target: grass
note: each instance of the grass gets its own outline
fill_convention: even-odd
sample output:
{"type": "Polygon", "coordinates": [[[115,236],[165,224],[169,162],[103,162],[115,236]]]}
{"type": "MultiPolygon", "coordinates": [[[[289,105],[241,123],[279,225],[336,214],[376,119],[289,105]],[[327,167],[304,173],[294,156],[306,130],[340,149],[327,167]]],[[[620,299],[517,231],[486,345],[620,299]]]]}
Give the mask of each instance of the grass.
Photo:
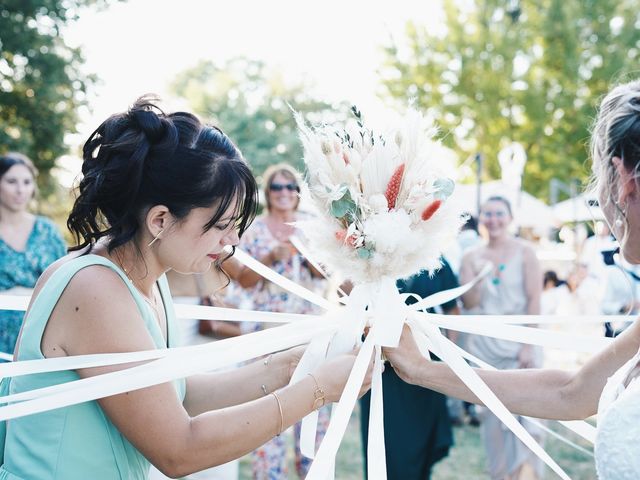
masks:
{"type": "MultiPolygon", "coordinates": [[[[484,453],[478,428],[464,426],[454,428],[455,444],[448,457],[436,465],[432,476],[433,480],[488,480],[489,478],[484,471],[485,466],[484,453]]],[[[336,480],[359,480],[364,478],[362,448],[359,425],[359,412],[357,408],[352,416],[336,460],[336,480]]],[[[544,448],[572,479],[587,480],[597,480],[593,458],[548,435],[544,448]]],[[[589,450],[589,445],[556,422],[548,422],[549,427],[563,436],[589,450]]],[[[252,479],[250,460],[245,456],[240,463],[240,480],[248,480],[252,479]]],[[[293,442],[291,432],[287,432],[290,444],[289,453],[289,479],[297,478],[293,464],[293,442]]],[[[545,474],[547,479],[559,478],[548,468],[545,474]]]]}

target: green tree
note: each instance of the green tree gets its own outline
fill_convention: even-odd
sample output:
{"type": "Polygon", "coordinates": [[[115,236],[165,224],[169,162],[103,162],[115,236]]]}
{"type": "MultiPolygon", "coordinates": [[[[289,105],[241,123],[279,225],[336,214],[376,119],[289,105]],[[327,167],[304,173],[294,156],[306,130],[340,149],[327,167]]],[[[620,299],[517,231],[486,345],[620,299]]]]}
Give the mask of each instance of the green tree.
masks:
{"type": "Polygon", "coordinates": [[[206,60],[179,75],[172,86],[173,93],[187,101],[191,110],[222,128],[239,147],[256,175],[260,175],[269,165],[280,162],[286,162],[299,169],[303,170],[302,151],[295,122],[289,105],[313,122],[336,120],[345,116],[348,110],[345,105],[332,105],[314,98],[308,94],[308,86],[301,82],[293,84],[287,83],[280,72],[266,66],[263,62],[244,58],[235,58],[220,66],[206,60]]]}
{"type": "Polygon", "coordinates": [[[88,5],[104,6],[109,0],[4,0],[0,6],[0,152],[16,150],[26,154],[32,159],[41,172],[41,186],[48,192],[51,188],[49,173],[57,158],[67,150],[63,139],[66,133],[75,131],[78,107],[86,103],[85,94],[94,77],[81,74],[80,68],[83,58],[80,50],[67,46],[61,36],[61,28],[77,18],[79,8],[88,5]]]}
{"type": "Polygon", "coordinates": [[[467,158],[476,152],[484,154],[487,175],[494,178],[499,176],[498,152],[509,142],[518,141],[524,146],[528,157],[524,177],[524,188],[540,196],[547,195],[550,179],[556,177],[565,180],[572,178],[586,179],[589,173],[586,144],[589,136],[589,129],[598,101],[615,81],[622,80],[635,69],[640,46],[640,16],[636,2],[629,0],[543,0],[539,2],[521,2],[517,0],[478,0],[472,5],[444,0],[443,6],[446,19],[446,33],[437,33],[412,23],[407,23],[404,39],[385,45],[385,59],[382,71],[384,92],[391,97],[404,102],[409,98],[414,98],[418,107],[431,112],[440,126],[443,142],[467,158]]]}

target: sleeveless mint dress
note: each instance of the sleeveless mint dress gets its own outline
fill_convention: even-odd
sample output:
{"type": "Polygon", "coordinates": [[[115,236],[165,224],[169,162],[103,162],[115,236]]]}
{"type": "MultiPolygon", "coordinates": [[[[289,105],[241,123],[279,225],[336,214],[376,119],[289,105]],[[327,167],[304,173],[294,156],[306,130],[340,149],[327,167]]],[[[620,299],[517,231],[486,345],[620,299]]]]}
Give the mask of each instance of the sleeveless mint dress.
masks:
{"type": "MultiPolygon", "coordinates": [[[[7,422],[4,446],[4,463],[0,468],[0,480],[136,480],[147,479],[150,463],[118,430],[107,417],[95,400],[76,405],[11,420],[7,422]]],[[[38,295],[25,319],[17,360],[43,359],[40,346],[43,333],[50,315],[60,296],[73,276],[81,269],[93,265],[102,265],[117,272],[128,287],[158,349],[167,348],[160,328],[150,308],[121,269],[105,258],[95,255],[86,255],[72,260],[61,266],[50,278],[38,295]]],[[[74,370],[22,376],[2,380],[2,394],[16,393],[72,381],[80,378],[74,370]]],[[[169,346],[178,346],[175,315],[166,277],[162,277],[157,281],[166,313],[169,346]]],[[[183,401],[185,393],[185,380],[175,381],[177,395],[183,401]]]]}

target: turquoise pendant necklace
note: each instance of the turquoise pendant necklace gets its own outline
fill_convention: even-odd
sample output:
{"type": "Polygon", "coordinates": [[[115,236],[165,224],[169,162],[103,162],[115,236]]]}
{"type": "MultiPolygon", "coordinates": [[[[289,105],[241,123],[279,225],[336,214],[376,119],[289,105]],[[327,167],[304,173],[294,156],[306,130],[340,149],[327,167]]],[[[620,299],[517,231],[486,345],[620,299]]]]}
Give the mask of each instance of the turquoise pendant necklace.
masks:
{"type": "Polygon", "coordinates": [[[501,279],[502,273],[505,269],[506,265],[504,263],[500,263],[497,267],[495,274],[492,279],[492,284],[497,286],[501,283],[501,279]]]}

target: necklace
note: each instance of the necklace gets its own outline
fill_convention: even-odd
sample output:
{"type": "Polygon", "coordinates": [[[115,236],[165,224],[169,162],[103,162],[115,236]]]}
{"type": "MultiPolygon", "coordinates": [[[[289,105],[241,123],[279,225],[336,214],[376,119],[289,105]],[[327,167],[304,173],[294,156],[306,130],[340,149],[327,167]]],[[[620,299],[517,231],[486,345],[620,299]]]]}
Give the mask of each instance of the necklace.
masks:
{"type": "Polygon", "coordinates": [[[504,263],[500,263],[495,270],[494,275],[491,280],[494,285],[498,286],[501,282],[502,273],[505,269],[506,265],[504,263]]]}
{"type": "Polygon", "coordinates": [[[141,295],[144,301],[152,308],[155,313],[156,317],[160,317],[159,307],[157,298],[154,292],[153,301],[153,302],[137,288],[134,283],[134,286],[138,292],[142,294],[141,295]]]}
{"type": "Polygon", "coordinates": [[[159,320],[160,314],[159,307],[157,297],[153,288],[152,289],[153,301],[146,295],[142,291],[131,277],[128,271],[124,266],[123,262],[118,253],[116,253],[117,261],[118,266],[121,268],[128,280],[131,284],[141,296],[146,303],[150,306],[155,313],[155,315],[159,320]]]}

